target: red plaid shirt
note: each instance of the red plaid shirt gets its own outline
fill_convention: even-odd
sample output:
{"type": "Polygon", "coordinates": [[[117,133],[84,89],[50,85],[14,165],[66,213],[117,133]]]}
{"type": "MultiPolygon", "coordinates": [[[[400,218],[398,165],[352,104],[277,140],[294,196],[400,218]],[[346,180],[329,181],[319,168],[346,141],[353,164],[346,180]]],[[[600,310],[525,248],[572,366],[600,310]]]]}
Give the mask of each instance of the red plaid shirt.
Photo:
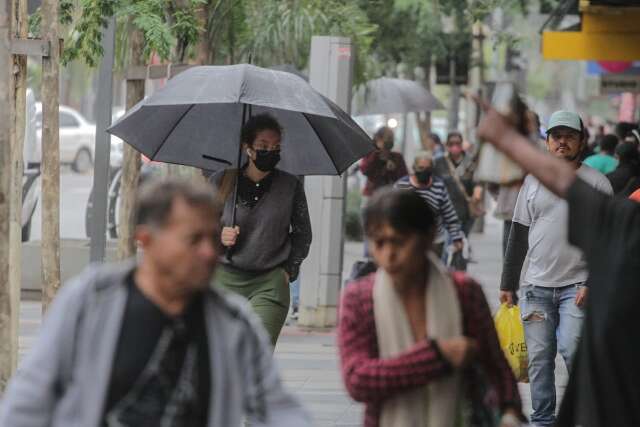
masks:
{"type": "MultiPolygon", "coordinates": [[[[451,367],[441,354],[434,341],[425,339],[416,344],[413,348],[394,358],[380,359],[379,355],[373,308],[373,289],[375,273],[350,284],[342,294],[338,335],[343,378],[347,389],[353,399],[366,404],[364,427],[377,427],[383,401],[402,392],[428,383],[451,372],[451,367]]],[[[494,390],[501,409],[512,408],[520,412],[521,406],[516,380],[500,348],[492,317],[481,287],[463,273],[452,273],[461,305],[464,335],[475,339],[479,346],[477,356],[479,364],[494,390]]],[[[467,384],[472,388],[473,377],[469,375],[467,384]]]]}

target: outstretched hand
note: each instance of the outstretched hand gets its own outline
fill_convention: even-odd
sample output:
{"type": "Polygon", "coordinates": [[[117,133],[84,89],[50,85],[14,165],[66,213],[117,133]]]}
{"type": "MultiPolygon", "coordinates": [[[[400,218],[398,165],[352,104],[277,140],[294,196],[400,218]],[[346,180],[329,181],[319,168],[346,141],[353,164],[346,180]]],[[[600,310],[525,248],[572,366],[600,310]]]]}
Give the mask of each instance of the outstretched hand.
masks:
{"type": "Polygon", "coordinates": [[[516,127],[512,124],[508,118],[501,114],[485,101],[476,95],[470,95],[473,100],[484,113],[477,128],[477,134],[478,138],[485,141],[496,145],[501,139],[518,133],[516,127]]]}
{"type": "Polygon", "coordinates": [[[502,152],[524,170],[534,176],[547,188],[559,197],[565,197],[569,188],[576,179],[576,171],[572,164],[544,153],[536,147],[525,137],[519,133],[509,118],[501,114],[487,103],[473,94],[471,97],[482,110],[484,114],[479,124],[476,132],[479,139],[495,146],[496,149],[502,152]]]}

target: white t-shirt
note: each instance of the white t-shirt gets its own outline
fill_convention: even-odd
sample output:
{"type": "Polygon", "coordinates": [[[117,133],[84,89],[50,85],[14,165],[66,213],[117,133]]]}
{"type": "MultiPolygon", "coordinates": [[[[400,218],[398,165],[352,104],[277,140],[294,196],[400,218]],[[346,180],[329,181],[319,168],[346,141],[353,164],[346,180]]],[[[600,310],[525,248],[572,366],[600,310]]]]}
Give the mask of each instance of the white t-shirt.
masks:
{"type": "MultiPolygon", "coordinates": [[[[529,247],[527,255],[529,262],[524,277],[524,283],[547,287],[561,287],[586,281],[588,274],[587,267],[582,252],[568,243],[568,206],[566,201],[557,197],[543,186],[534,176],[527,176],[519,193],[514,212],[513,221],[523,225],[529,227],[528,243],[529,247]]],[[[597,170],[583,164],[578,170],[578,175],[587,183],[596,189],[607,194],[614,194],[611,185],[607,178],[597,170]]]]}

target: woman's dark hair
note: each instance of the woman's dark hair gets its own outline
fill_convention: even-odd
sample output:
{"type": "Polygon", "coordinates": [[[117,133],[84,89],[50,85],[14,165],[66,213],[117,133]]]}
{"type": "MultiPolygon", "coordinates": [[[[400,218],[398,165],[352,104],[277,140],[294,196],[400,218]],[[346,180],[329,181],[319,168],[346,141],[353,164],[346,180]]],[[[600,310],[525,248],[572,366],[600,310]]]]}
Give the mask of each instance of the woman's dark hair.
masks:
{"type": "Polygon", "coordinates": [[[634,123],[626,122],[620,122],[615,125],[615,133],[618,137],[620,140],[624,139],[629,135],[630,135],[632,130],[638,130],[638,125],[634,123]]]}
{"type": "Polygon", "coordinates": [[[436,222],[434,212],[423,198],[415,192],[410,190],[399,190],[388,186],[375,192],[364,210],[364,231],[369,237],[377,229],[387,224],[402,234],[413,233],[426,235],[434,232],[436,222]]]}
{"type": "Polygon", "coordinates": [[[430,137],[435,144],[438,145],[442,145],[442,142],[440,137],[437,133],[433,132],[431,134],[430,132],[430,137]]]}
{"type": "Polygon", "coordinates": [[[241,138],[242,143],[252,146],[258,133],[265,130],[272,130],[282,136],[282,128],[277,120],[271,115],[265,113],[253,116],[246,122],[242,129],[241,138]]]}
{"type": "Polygon", "coordinates": [[[640,154],[635,143],[629,142],[625,142],[618,145],[615,150],[621,164],[633,164],[637,166],[640,160],[640,154]]]}
{"type": "Polygon", "coordinates": [[[392,129],[390,127],[386,126],[381,126],[375,133],[373,137],[374,140],[384,140],[385,138],[391,136],[392,138],[394,134],[392,129]]]}
{"type": "Polygon", "coordinates": [[[455,137],[460,138],[461,141],[465,140],[464,139],[461,133],[457,131],[453,131],[448,133],[446,141],[448,143],[451,139],[455,137]]]}
{"type": "Polygon", "coordinates": [[[602,151],[613,154],[615,151],[616,147],[618,144],[618,138],[616,135],[612,134],[608,134],[604,136],[603,136],[600,142],[600,147],[602,151]]]}
{"type": "Polygon", "coordinates": [[[541,121],[540,117],[538,113],[534,111],[531,111],[535,126],[538,133],[540,132],[541,125],[541,121]]]}

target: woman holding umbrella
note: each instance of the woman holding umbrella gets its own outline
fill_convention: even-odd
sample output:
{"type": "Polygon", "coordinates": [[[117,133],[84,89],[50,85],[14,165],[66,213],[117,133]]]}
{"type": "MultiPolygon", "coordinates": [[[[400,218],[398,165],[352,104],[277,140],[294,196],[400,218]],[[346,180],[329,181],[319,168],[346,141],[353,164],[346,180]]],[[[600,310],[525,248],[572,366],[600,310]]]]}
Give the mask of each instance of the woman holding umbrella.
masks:
{"type": "Polygon", "coordinates": [[[220,285],[247,297],[266,326],[274,344],[286,317],[289,301],[288,281],[296,279],[301,262],[308,255],[311,239],[311,227],[303,187],[295,176],[340,175],[354,163],[375,149],[371,139],[344,110],[315,90],[303,79],[290,73],[264,69],[246,63],[226,66],[203,66],[191,68],[170,79],[164,87],[132,108],[108,130],[152,160],[216,171],[235,165],[235,170],[217,173],[212,179],[225,205],[222,222],[226,226],[222,238],[227,250],[218,275],[220,285]],[[249,158],[243,167],[242,152],[249,158]],[[280,153],[279,148],[284,136],[284,150],[280,153]],[[284,135],[280,124],[287,130],[284,135]]]}
{"type": "Polygon", "coordinates": [[[308,254],[312,237],[311,226],[303,184],[297,177],[276,168],[280,160],[282,129],[277,120],[268,114],[260,114],[250,118],[242,129],[241,139],[248,161],[240,170],[232,169],[217,173],[210,178],[224,204],[222,219],[223,228],[221,240],[227,251],[216,274],[217,284],[248,299],[269,334],[274,347],[287,315],[290,297],[288,284],[296,280],[302,262],[308,254]],[[234,199],[232,191],[237,182],[236,216],[234,221],[234,199]]]}

